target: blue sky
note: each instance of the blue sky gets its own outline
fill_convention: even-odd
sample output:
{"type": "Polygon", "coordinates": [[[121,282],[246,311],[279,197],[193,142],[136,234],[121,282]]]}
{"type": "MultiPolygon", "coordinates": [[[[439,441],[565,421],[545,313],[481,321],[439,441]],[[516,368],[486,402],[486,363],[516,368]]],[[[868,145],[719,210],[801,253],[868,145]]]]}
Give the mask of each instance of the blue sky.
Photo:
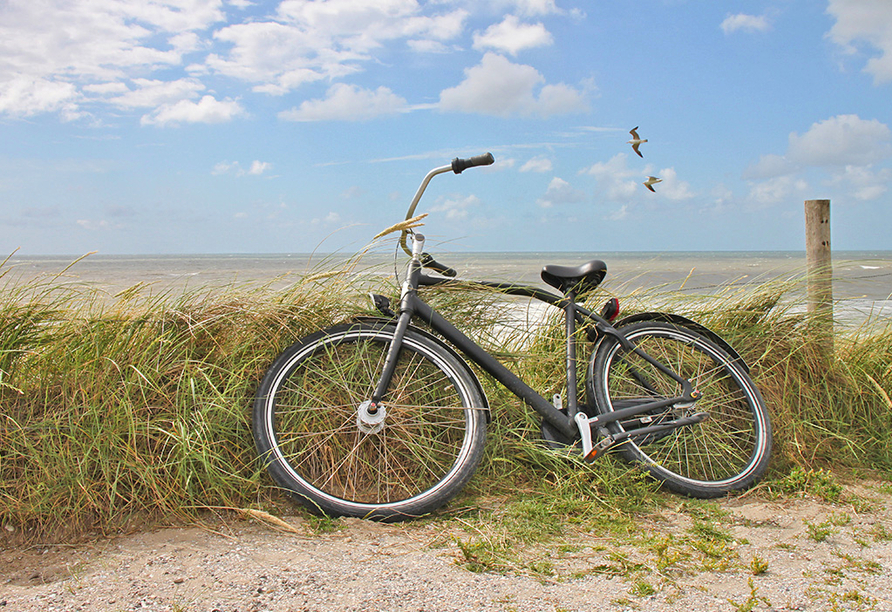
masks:
{"type": "Polygon", "coordinates": [[[496,165],[435,178],[419,210],[431,212],[425,233],[444,250],[590,251],[803,250],[803,200],[831,199],[834,250],[892,249],[892,3],[888,0],[755,0],[743,1],[422,0],[3,0],[0,4],[0,253],[38,254],[261,253],[359,250],[376,232],[400,219],[425,172],[454,158],[492,151],[496,165]],[[635,126],[647,141],[638,157],[627,142],[635,126]],[[662,179],[653,194],[641,183],[651,174],[662,179]]]}

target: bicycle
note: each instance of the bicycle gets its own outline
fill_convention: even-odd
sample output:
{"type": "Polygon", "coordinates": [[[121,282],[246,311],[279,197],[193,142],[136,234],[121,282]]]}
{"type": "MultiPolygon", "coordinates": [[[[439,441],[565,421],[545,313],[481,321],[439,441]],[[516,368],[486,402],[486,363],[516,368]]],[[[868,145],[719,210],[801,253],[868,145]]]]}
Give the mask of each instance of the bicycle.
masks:
{"type": "Polygon", "coordinates": [[[419,288],[455,282],[456,272],[424,252],[424,237],[415,231],[424,215],[412,216],[432,177],[494,163],[491,153],[437,167],[425,176],[408,209],[406,220],[381,233],[401,231],[399,244],[409,257],[397,313],[385,296],[371,295],[380,316],[364,317],[311,334],[286,349],[268,369],[255,395],[252,429],[260,459],[275,482],[316,513],[395,521],[429,514],[455,496],[471,478],[481,458],[491,411],[485,392],[467,358],[538,413],[543,419],[542,434],[549,446],[568,449],[590,463],[614,447],[623,458],[642,467],[668,489],[688,496],[710,498],[749,488],[765,474],[771,451],[771,426],[767,409],[742,357],[717,334],[685,317],[655,312],[632,315],[615,322],[619,303],[612,297],[597,314],[583,307],[577,300],[597,287],[606,275],[606,265],[598,259],[576,266],[545,265],[540,277],[560,295],[536,287],[489,281],[462,281],[540,301],[565,311],[567,406],[557,394],[550,402],[458,329],[417,295],[419,288]],[[579,398],[577,351],[582,334],[595,345],[585,373],[585,398],[579,398]],[[425,267],[439,276],[422,273],[425,267]]]}

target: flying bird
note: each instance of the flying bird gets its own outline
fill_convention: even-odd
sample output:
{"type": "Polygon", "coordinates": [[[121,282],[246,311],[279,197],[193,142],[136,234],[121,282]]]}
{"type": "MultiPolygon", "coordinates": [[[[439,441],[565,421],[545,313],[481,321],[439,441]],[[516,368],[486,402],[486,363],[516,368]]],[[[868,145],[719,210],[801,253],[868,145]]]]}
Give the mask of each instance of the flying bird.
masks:
{"type": "Polygon", "coordinates": [[[643,183],[647,189],[655,193],[653,185],[657,183],[662,182],[662,179],[652,176],[648,176],[647,180],[643,183]]]}
{"type": "Polygon", "coordinates": [[[638,126],[637,126],[628,132],[632,135],[633,139],[627,142],[631,144],[633,149],[639,156],[643,158],[643,154],[639,150],[639,145],[649,141],[646,139],[641,140],[637,132],[638,126]]]}

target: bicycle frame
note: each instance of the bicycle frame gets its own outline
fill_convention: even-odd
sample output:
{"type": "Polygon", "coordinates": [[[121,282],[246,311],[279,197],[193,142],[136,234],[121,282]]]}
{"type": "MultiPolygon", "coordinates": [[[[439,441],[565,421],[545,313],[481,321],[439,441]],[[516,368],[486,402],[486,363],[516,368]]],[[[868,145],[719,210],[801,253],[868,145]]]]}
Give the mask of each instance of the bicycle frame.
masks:
{"type": "MultiPolygon", "coordinates": [[[[528,385],[452,324],[418,296],[418,286],[429,286],[455,282],[446,278],[434,278],[423,274],[421,256],[425,237],[413,233],[412,257],[407,268],[407,278],[402,287],[400,312],[397,318],[395,335],[386,357],[381,376],[371,399],[373,407],[385,399],[388,385],[394,372],[403,337],[412,320],[417,317],[459,349],[463,354],[533,409],[569,440],[582,439],[584,457],[590,461],[611,446],[628,438],[630,434],[609,434],[604,426],[610,423],[678,404],[691,405],[700,397],[691,382],[629,342],[620,330],[612,326],[606,319],[578,305],[572,292],[562,297],[534,287],[486,281],[472,281],[478,285],[499,289],[507,294],[530,297],[565,311],[567,343],[566,369],[568,402],[566,414],[528,385]],[[680,384],[683,393],[679,396],[646,402],[590,418],[579,410],[578,399],[576,330],[578,323],[594,327],[600,336],[611,335],[627,350],[633,351],[680,384]],[[597,445],[592,444],[591,431],[596,431],[604,439],[597,445]]],[[[646,435],[700,422],[707,415],[700,413],[665,424],[635,429],[634,435],[646,435]]]]}

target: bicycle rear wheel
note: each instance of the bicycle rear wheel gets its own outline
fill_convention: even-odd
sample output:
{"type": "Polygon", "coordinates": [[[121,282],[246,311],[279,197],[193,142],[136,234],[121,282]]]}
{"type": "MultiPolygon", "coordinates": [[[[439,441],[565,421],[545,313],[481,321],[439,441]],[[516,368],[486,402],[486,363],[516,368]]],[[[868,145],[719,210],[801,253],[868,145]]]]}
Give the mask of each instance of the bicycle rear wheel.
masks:
{"type": "MultiPolygon", "coordinates": [[[[623,334],[640,349],[691,381],[703,396],[694,403],[686,406],[676,405],[660,411],[608,425],[610,433],[625,432],[699,412],[708,412],[708,417],[699,423],[656,434],[633,436],[618,447],[620,453],[627,459],[640,465],[669,489],[693,497],[709,498],[753,486],[767,469],[771,448],[771,427],[768,412],[757,388],[745,370],[718,345],[699,333],[679,325],[656,321],[642,321],[622,328],[623,334]]],[[[587,382],[599,411],[604,413],[639,404],[680,395],[681,389],[678,383],[611,337],[606,337],[599,346],[592,361],[587,382]]]]}
{"type": "Polygon", "coordinates": [[[429,336],[410,328],[405,334],[396,369],[387,393],[373,415],[368,401],[378,381],[394,332],[393,325],[347,324],[318,332],[289,347],[269,369],[256,393],[252,427],[257,449],[272,478],[315,512],[385,520],[399,520],[429,513],[453,497],[470,480],[480,459],[485,441],[485,403],[472,372],[448,348],[429,336]]]}

